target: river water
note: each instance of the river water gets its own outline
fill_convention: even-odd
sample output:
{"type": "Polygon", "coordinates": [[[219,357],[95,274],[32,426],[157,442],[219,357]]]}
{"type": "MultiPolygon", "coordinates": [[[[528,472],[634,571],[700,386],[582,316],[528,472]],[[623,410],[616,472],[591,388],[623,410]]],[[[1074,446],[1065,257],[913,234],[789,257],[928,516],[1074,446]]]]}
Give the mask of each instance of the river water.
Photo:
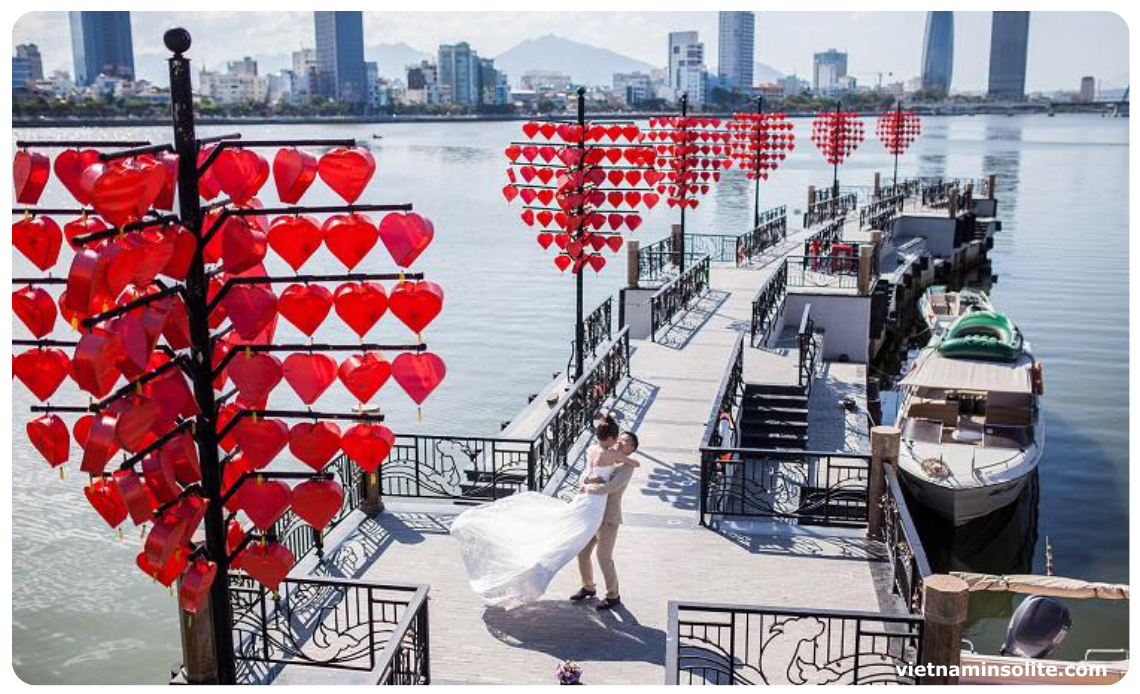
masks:
{"type": "MultiPolygon", "coordinates": [[[[1022,327],[1046,365],[1048,442],[1036,493],[986,527],[963,533],[923,525],[925,543],[937,570],[1044,571],[1047,537],[1056,574],[1105,581],[1128,582],[1128,121],[1076,115],[1058,116],[928,118],[922,137],[900,161],[900,175],[976,176],[996,172],[1003,226],[993,251],[994,301],[1022,327]]],[[[425,405],[422,423],[404,397],[389,389],[387,416],[395,431],[493,435],[568,361],[573,319],[573,281],[557,269],[502,197],[505,143],[518,138],[518,123],[438,123],[334,126],[253,126],[242,129],[248,138],[353,137],[373,141],[378,171],[365,201],[410,203],[435,222],[436,242],[416,265],[447,291],[445,309],[424,337],[448,363],[448,378],[425,405]]],[[[23,430],[32,396],[16,384],[13,399],[13,653],[17,675],[33,683],[162,683],[179,657],[175,598],[133,566],[142,541],[132,531],[120,542],[84,501],[78,467],[62,481],[29,446],[23,430]]],[[[799,147],[762,189],[763,207],[786,203],[791,214],[802,209],[808,184],[829,184],[831,171],[806,139],[809,121],[796,120],[799,147]]],[[[751,185],[733,171],[688,218],[690,231],[740,233],[751,221],[751,185]]],[[[1127,606],[1078,605],[1066,656],[1080,656],[1085,647],[1127,647],[1127,606]]],[[[1012,603],[1000,598],[973,600],[969,635],[981,651],[997,649],[1012,603]]],[[[147,128],[16,130],[19,139],[169,139],[167,129],[147,128]]],[[[843,184],[869,185],[875,169],[889,175],[891,159],[876,141],[867,141],[840,170],[843,184]]],[[[619,255],[598,276],[590,272],[586,286],[587,309],[621,287],[626,273],[619,255]]],[[[663,237],[674,214],[661,205],[635,234],[645,242],[663,237]]],[[[333,318],[324,329],[330,341],[354,339],[333,318]]],[[[54,182],[41,204],[73,205],[54,182]]],[[[305,203],[335,203],[318,184],[305,203]]],[[[15,275],[32,271],[22,258],[14,258],[15,275]]],[[[204,135],[233,131],[228,126],[202,129],[204,135]]],[[[330,259],[321,250],[314,271],[330,259]]],[[[380,340],[400,336],[394,329],[380,340]]]]}

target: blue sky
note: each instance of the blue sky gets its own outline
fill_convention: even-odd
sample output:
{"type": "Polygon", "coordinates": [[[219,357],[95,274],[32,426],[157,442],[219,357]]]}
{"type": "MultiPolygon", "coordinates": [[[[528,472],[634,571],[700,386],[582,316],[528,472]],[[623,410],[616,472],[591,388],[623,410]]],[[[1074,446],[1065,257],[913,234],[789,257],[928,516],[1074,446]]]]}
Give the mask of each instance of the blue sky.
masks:
{"type": "MultiPolygon", "coordinates": [[[[610,49],[653,64],[663,64],[668,31],[697,29],[704,41],[710,69],[715,69],[717,13],[711,12],[510,12],[489,13],[421,12],[365,12],[366,43],[373,44],[403,42],[429,53],[440,43],[468,40],[482,55],[495,56],[523,40],[550,33],[610,49]]],[[[810,75],[812,53],[832,47],[849,52],[849,71],[865,84],[873,84],[882,72],[884,81],[910,78],[918,72],[925,12],[760,12],[757,23],[757,59],[783,72],[810,75]]],[[[132,21],[138,68],[142,76],[165,83],[161,32],[172,25],[185,25],[195,36],[194,58],[216,68],[244,54],[282,54],[314,43],[311,12],[134,12],[132,21]]],[[[1107,88],[1128,83],[1128,27],[1118,15],[1105,12],[1033,12],[1031,24],[1027,89],[1032,90],[1076,89],[1081,75],[1094,74],[1107,88]]],[[[984,90],[987,77],[990,12],[955,12],[955,90],[984,90]]],[[[40,45],[47,71],[73,68],[65,12],[35,12],[20,17],[13,30],[14,43],[34,42],[40,45]]]]}

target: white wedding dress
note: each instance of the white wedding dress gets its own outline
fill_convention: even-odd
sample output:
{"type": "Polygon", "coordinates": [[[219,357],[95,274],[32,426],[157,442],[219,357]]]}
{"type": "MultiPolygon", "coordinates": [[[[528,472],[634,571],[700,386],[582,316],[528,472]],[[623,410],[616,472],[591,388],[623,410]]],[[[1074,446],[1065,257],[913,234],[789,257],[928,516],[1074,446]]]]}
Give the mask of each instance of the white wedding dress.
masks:
{"type": "MultiPolygon", "coordinates": [[[[460,545],[470,586],[488,605],[509,609],[537,600],[542,596],[553,577],[585,547],[598,531],[603,519],[608,497],[604,494],[579,493],[569,503],[537,492],[523,492],[464,512],[454,520],[450,532],[460,545]]],[[[592,475],[608,480],[615,466],[594,468],[592,475]]]]}

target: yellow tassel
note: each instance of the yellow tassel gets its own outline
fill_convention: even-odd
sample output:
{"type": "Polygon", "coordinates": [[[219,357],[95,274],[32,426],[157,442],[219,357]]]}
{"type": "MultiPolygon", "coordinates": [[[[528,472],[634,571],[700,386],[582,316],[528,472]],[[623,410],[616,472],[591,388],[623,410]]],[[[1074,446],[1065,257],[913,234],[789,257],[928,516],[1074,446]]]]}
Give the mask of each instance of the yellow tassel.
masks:
{"type": "Polygon", "coordinates": [[[187,619],[187,627],[189,628],[193,628],[194,615],[193,613],[189,613],[187,619]]]}
{"type": "Polygon", "coordinates": [[[405,274],[403,270],[399,271],[398,280],[402,284],[405,280],[405,274]]]}
{"type": "Polygon", "coordinates": [[[257,420],[257,416],[258,416],[256,411],[252,412],[251,413],[251,419],[252,423],[256,424],[257,420]]]}
{"type": "Polygon", "coordinates": [[[29,221],[32,217],[31,212],[29,209],[25,208],[24,211],[24,222],[29,221]]]}
{"type": "Polygon", "coordinates": [[[174,594],[174,590],[173,585],[172,583],[169,587],[168,585],[168,591],[171,596],[175,595],[174,594]]]}
{"type": "Polygon", "coordinates": [[[422,333],[417,333],[417,344],[422,344],[423,342],[422,333]]]}
{"type": "Polygon", "coordinates": [[[124,538],[122,527],[121,526],[117,529],[118,531],[118,538],[120,542],[122,542],[124,538]]]}
{"type": "Polygon", "coordinates": [[[423,416],[422,409],[421,407],[417,407],[417,418],[419,422],[423,422],[423,416]]]}
{"type": "Polygon", "coordinates": [[[65,472],[63,467],[61,466],[59,469],[59,476],[61,482],[65,479],[65,472]]]}
{"type": "Polygon", "coordinates": [[[369,483],[374,486],[377,482],[377,476],[375,472],[373,472],[369,474],[369,483]]]}
{"type": "Polygon", "coordinates": [[[78,331],[79,327],[78,316],[72,316],[71,325],[72,329],[78,331]]]}

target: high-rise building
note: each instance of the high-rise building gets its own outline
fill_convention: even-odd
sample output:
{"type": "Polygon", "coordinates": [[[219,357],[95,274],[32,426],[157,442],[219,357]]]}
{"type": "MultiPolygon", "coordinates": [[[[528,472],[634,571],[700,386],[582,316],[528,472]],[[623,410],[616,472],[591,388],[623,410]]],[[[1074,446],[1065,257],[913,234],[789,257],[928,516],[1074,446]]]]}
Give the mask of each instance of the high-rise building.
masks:
{"type": "Polygon", "coordinates": [[[510,91],[506,73],[495,68],[493,59],[485,58],[478,58],[479,94],[479,104],[500,106],[510,103],[510,91]]]}
{"type": "Polygon", "coordinates": [[[754,12],[736,11],[719,11],[718,76],[721,88],[733,92],[748,92],[753,86],[755,33],[755,16],[754,12]]]}
{"type": "Polygon", "coordinates": [[[452,45],[440,45],[438,51],[438,71],[441,99],[446,103],[453,103],[473,107],[480,103],[480,76],[478,54],[465,42],[452,45]]]}
{"type": "Polygon", "coordinates": [[[952,80],[954,34],[953,11],[932,11],[927,13],[923,47],[921,76],[922,90],[943,96],[949,93],[952,80]]]}
{"type": "Polygon", "coordinates": [[[315,21],[318,94],[342,102],[361,103],[367,99],[368,92],[364,54],[362,11],[318,11],[313,13],[315,21]]]}
{"type": "Polygon", "coordinates": [[[640,72],[614,73],[612,80],[612,89],[615,96],[628,106],[634,106],[654,98],[653,81],[651,75],[640,72]]]}
{"type": "Polygon", "coordinates": [[[32,80],[36,81],[44,79],[42,59],[40,52],[36,44],[22,44],[16,46],[16,57],[27,61],[32,80]]]}
{"type": "Polygon", "coordinates": [[[840,93],[846,83],[847,71],[847,53],[837,51],[833,47],[824,52],[814,54],[813,65],[813,90],[824,96],[830,96],[840,93]]]}
{"type": "Polygon", "coordinates": [[[83,86],[92,85],[100,74],[129,80],[133,80],[135,75],[130,17],[129,11],[70,11],[69,15],[76,84],[83,86]]]}
{"type": "Polygon", "coordinates": [[[1026,11],[993,11],[992,23],[988,91],[988,96],[1013,99],[1024,99],[1030,12],[1026,11]]]}
{"type": "Polygon", "coordinates": [[[1085,102],[1091,102],[1095,100],[1096,94],[1096,89],[1095,78],[1092,76],[1085,76],[1081,78],[1079,93],[1080,101],[1085,102]]]}
{"type": "Polygon", "coordinates": [[[227,63],[227,72],[231,74],[245,75],[255,77],[258,75],[258,66],[257,61],[246,55],[241,61],[231,61],[227,63]]]}
{"type": "Polygon", "coordinates": [[[679,99],[683,94],[687,94],[689,104],[698,106],[704,103],[707,81],[707,75],[704,57],[704,45],[699,40],[698,31],[685,31],[683,32],[671,32],[668,36],[669,78],[669,87],[673,94],[673,99],[679,99]]]}
{"type": "Polygon", "coordinates": [[[318,70],[315,50],[310,48],[302,48],[301,50],[293,52],[291,56],[293,77],[292,88],[292,100],[296,103],[306,102],[318,93],[318,70]]]}
{"type": "Polygon", "coordinates": [[[440,94],[437,65],[432,62],[425,60],[419,64],[406,66],[406,98],[409,103],[420,104],[437,104],[440,100],[440,94]]]}
{"type": "Polygon", "coordinates": [[[33,83],[32,74],[32,69],[29,59],[17,56],[12,56],[12,88],[13,94],[24,94],[30,90],[33,83]]]}

